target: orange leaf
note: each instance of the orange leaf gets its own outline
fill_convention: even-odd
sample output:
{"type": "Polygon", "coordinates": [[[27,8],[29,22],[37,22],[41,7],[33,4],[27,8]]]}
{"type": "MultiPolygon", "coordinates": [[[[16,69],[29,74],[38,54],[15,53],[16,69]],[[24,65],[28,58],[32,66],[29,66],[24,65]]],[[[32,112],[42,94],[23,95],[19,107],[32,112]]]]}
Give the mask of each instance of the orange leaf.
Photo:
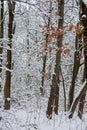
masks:
{"type": "Polygon", "coordinates": [[[65,46],[68,46],[70,44],[68,43],[64,43],[65,46]]]}
{"type": "Polygon", "coordinates": [[[72,30],[74,27],[73,23],[72,25],[71,23],[68,28],[68,31],[72,31],[72,30]]]}
{"type": "Polygon", "coordinates": [[[65,55],[69,55],[70,53],[70,49],[68,48],[63,51],[63,52],[65,55]]]}
{"type": "Polygon", "coordinates": [[[76,27],[75,30],[77,34],[81,34],[83,31],[83,29],[79,27],[76,27]]]}
{"type": "Polygon", "coordinates": [[[59,16],[59,12],[55,12],[55,16],[59,16]]]}
{"type": "Polygon", "coordinates": [[[58,51],[62,52],[63,51],[63,47],[59,47],[61,48],[58,48],[58,51]]]}

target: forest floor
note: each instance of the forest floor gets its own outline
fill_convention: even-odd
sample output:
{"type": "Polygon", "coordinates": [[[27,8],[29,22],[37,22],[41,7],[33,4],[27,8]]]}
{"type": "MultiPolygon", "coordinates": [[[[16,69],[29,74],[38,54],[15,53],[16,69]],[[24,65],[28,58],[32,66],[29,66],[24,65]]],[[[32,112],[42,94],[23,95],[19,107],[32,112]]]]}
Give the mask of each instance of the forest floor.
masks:
{"type": "Polygon", "coordinates": [[[81,121],[77,116],[73,115],[75,116],[71,119],[68,119],[68,114],[63,114],[63,112],[62,112],[57,115],[53,115],[53,119],[52,120],[48,119],[47,120],[46,114],[42,109],[32,110],[30,112],[30,109],[26,110],[28,109],[23,110],[25,109],[15,109],[11,108],[11,110],[5,111],[7,110],[0,109],[0,130],[87,130],[87,113],[83,115],[83,117],[81,121]]]}

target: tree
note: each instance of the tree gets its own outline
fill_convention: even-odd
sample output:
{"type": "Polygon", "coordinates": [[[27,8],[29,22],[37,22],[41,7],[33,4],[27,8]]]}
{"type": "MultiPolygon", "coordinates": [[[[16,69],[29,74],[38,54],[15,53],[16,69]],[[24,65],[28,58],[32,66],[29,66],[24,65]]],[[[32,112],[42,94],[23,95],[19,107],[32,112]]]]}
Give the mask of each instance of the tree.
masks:
{"type": "Polygon", "coordinates": [[[13,26],[14,16],[15,6],[15,2],[13,1],[8,0],[8,10],[9,16],[8,31],[8,40],[9,38],[8,45],[9,49],[7,51],[7,61],[6,68],[7,66],[6,75],[6,79],[4,89],[4,99],[5,97],[4,109],[9,110],[10,108],[10,98],[11,84],[11,71],[12,57],[12,49],[11,51],[12,47],[12,40],[15,29],[14,24],[13,26]]]}
{"type": "Polygon", "coordinates": [[[73,72],[71,84],[69,94],[69,101],[68,108],[70,109],[71,106],[74,98],[75,84],[75,83],[79,69],[80,65],[80,60],[79,53],[78,42],[78,38],[76,37],[78,37],[76,33],[75,47],[75,51],[76,50],[74,54],[74,59],[73,72]]]}
{"type": "MultiPolygon", "coordinates": [[[[46,54],[45,55],[43,58],[43,66],[42,73],[45,74],[46,72],[46,67],[47,55],[47,51],[46,53],[48,45],[49,41],[49,29],[51,20],[49,19],[51,19],[49,15],[47,18],[48,23],[47,21],[47,30],[45,35],[46,39],[46,41],[45,45],[44,50],[46,54]]],[[[45,78],[43,74],[42,78],[42,82],[41,80],[42,87],[40,89],[42,95],[44,95],[45,90],[44,89],[44,80],[45,78]]],[[[50,5],[49,12],[51,16],[52,10],[52,1],[50,0],[50,5]]]]}
{"type": "Polygon", "coordinates": [[[1,41],[0,47],[1,45],[0,50],[0,79],[1,77],[0,82],[0,92],[1,90],[1,84],[2,80],[1,82],[2,77],[1,74],[2,76],[1,72],[2,72],[1,66],[2,67],[1,63],[2,65],[2,45],[3,47],[2,41],[4,29],[3,26],[4,21],[3,17],[4,7],[4,1],[2,0],[0,2],[1,3],[0,12],[0,36],[1,40],[0,43],[1,41]]]}
{"type": "MultiPolygon", "coordinates": [[[[83,82],[84,85],[83,85],[82,89],[79,94],[75,99],[76,100],[72,100],[74,99],[74,90],[75,86],[74,84],[72,88],[74,88],[69,90],[71,91],[69,101],[70,99],[70,104],[69,104],[71,108],[70,109],[70,113],[69,118],[73,118],[72,117],[75,111],[77,104],[78,106],[78,101],[79,103],[78,115],[81,119],[82,117],[83,111],[85,98],[86,94],[87,86],[87,13],[86,15],[87,8],[84,2],[82,1],[80,1],[80,13],[81,11],[80,16],[80,21],[79,25],[82,26],[83,26],[83,28],[77,36],[76,44],[77,44],[79,48],[78,49],[78,54],[80,54],[76,57],[78,58],[77,60],[79,61],[78,65],[75,65],[75,68],[78,67],[77,70],[79,69],[80,65],[80,61],[79,56],[81,55],[82,51],[83,48],[84,50],[84,60],[85,58],[84,67],[83,82]],[[72,94],[73,92],[73,96],[72,94]]],[[[78,73],[79,72],[75,70],[75,72],[73,74],[76,72],[76,76],[78,73]]],[[[73,83],[75,84],[73,80],[72,84],[73,83]]],[[[75,74],[74,77],[75,78],[76,78],[75,74]]]]}
{"type": "Polygon", "coordinates": [[[69,118],[72,118],[77,106],[77,105],[81,98],[84,98],[82,96],[84,95],[87,89],[87,85],[86,80],[85,80],[82,87],[80,91],[74,100],[71,106],[70,111],[69,118]]]}
{"type": "MultiPolygon", "coordinates": [[[[56,55],[55,68],[54,69],[54,73],[52,77],[52,85],[49,87],[51,87],[49,101],[48,102],[47,113],[46,111],[47,117],[51,119],[52,117],[52,113],[55,112],[53,113],[58,114],[58,110],[59,98],[59,85],[60,81],[59,76],[61,72],[60,73],[61,68],[60,64],[61,58],[61,53],[58,49],[56,55]]],[[[62,28],[63,27],[64,13],[64,0],[59,0],[57,4],[58,4],[58,13],[61,18],[58,20],[58,30],[62,28]]],[[[60,48],[62,47],[62,41],[63,35],[61,35],[61,30],[59,34],[57,34],[57,47],[60,48]]]]}
{"type": "MultiPolygon", "coordinates": [[[[80,55],[83,51],[84,47],[84,57],[86,62],[87,58],[86,53],[87,52],[86,37],[84,37],[84,45],[79,43],[82,38],[80,40],[79,29],[79,24],[75,26],[70,19],[74,19],[75,13],[71,17],[68,11],[74,9],[79,9],[73,5],[71,6],[69,2],[73,3],[73,0],[66,1],[62,0],[47,0],[43,1],[43,0],[32,2],[28,0],[24,1],[25,0],[8,0],[8,11],[7,15],[8,21],[8,42],[7,44],[8,48],[5,48],[7,53],[6,76],[5,74],[6,79],[4,89],[4,94],[5,102],[4,107],[6,110],[10,109],[10,101],[11,93],[12,91],[12,98],[15,98],[17,96],[21,97],[21,100],[27,100],[23,97],[24,93],[28,99],[31,95],[31,90],[36,99],[38,94],[47,95],[50,87],[50,93],[48,101],[47,112],[46,110],[47,117],[51,119],[53,113],[58,114],[61,106],[66,112],[66,101],[67,100],[66,96],[69,95],[69,109],[72,114],[69,118],[71,118],[73,115],[79,102],[83,102],[79,104],[79,109],[78,113],[80,117],[83,110],[83,103],[85,98],[85,94],[86,90],[84,86],[83,87],[84,90],[81,90],[78,95],[74,101],[75,94],[75,90],[79,88],[77,79],[81,64],[80,63],[80,55]],[[67,65],[68,58],[66,58],[65,54],[69,54],[73,50],[74,58],[73,72],[70,70],[72,66],[73,60],[67,65]],[[72,37],[72,39],[75,39],[75,48],[72,40],[72,43],[69,36],[67,36],[67,31],[69,35],[72,31],[75,35],[76,30],[76,39],[72,37]],[[13,37],[15,31],[14,20],[14,16],[17,23],[17,28],[15,36],[13,37]],[[74,49],[71,50],[66,50],[67,44],[70,44],[70,48],[72,45],[74,49]],[[13,72],[11,77],[12,64],[12,60],[14,60],[14,67],[13,72]],[[15,2],[17,2],[16,13],[15,12],[15,2]],[[70,43],[65,43],[64,38],[70,43]],[[17,43],[13,45],[13,40],[17,43]],[[70,90],[68,94],[68,87],[70,87],[70,90]],[[69,71],[71,71],[72,75],[70,73],[68,74],[69,71]],[[13,87],[11,92],[11,85],[13,87]],[[50,78],[48,77],[50,72],[50,78]],[[70,80],[71,76],[72,76],[72,80],[70,80]],[[48,86],[45,89],[44,86],[48,86]],[[63,94],[65,96],[59,96],[63,94]],[[48,74],[49,69],[50,67],[50,71],[48,74]],[[20,3],[22,5],[19,7],[20,3]],[[48,79],[46,82],[46,77],[48,79]],[[18,85],[20,81],[20,86],[18,85]],[[44,89],[45,91],[47,93],[44,93],[44,89]],[[82,100],[80,101],[80,96],[82,100]],[[64,106],[62,103],[64,101],[64,106]],[[14,88],[15,85],[16,91],[14,88]],[[64,11],[64,7],[66,8],[64,11]],[[13,50],[14,52],[12,56],[13,50]],[[71,66],[70,67],[65,66],[71,66]],[[66,83],[69,82],[69,86],[68,83],[66,83]],[[37,21],[37,26],[36,24],[37,21]],[[50,84],[51,81],[51,86],[50,84]],[[62,102],[61,101],[62,98],[62,102]]],[[[87,64],[85,61],[84,65],[84,79],[83,83],[87,77],[87,64]]],[[[68,57],[72,59],[72,55],[68,57]]]]}

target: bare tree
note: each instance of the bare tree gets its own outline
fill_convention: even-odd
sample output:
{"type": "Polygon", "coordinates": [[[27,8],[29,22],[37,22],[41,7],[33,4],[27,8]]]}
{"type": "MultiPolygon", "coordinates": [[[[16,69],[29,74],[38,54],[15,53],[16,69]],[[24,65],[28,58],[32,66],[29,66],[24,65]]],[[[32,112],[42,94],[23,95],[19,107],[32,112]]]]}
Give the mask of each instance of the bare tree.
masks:
{"type": "MultiPolygon", "coordinates": [[[[72,81],[72,84],[74,84],[70,89],[70,96],[69,98],[70,104],[69,104],[71,108],[70,109],[70,113],[69,118],[73,118],[72,117],[79,102],[79,104],[78,115],[81,119],[82,117],[84,105],[84,103],[87,87],[87,15],[86,10],[87,12],[87,7],[83,1],[81,0],[80,1],[80,23],[78,23],[78,25],[83,26],[83,30],[77,35],[76,45],[78,46],[78,53],[79,55],[77,57],[78,59],[76,60],[79,60],[78,64],[75,66],[75,64],[74,64],[75,68],[74,66],[75,69],[77,66],[77,70],[79,70],[80,65],[80,61],[79,57],[80,53],[83,53],[81,52],[83,48],[84,50],[84,60],[85,58],[84,66],[84,70],[83,81],[83,85],[82,89],[77,97],[74,99],[74,95],[75,83],[76,78],[75,80],[76,76],[77,78],[78,71],[76,71],[74,72],[73,70],[73,76],[75,72],[76,72],[76,75],[74,77],[74,81],[72,81]],[[72,94],[73,92],[73,96],[72,94]]],[[[78,62],[74,61],[74,63],[76,63],[78,62]]]]}
{"type": "Polygon", "coordinates": [[[70,109],[72,103],[74,98],[75,84],[75,83],[79,69],[80,65],[80,60],[79,53],[78,42],[78,38],[76,37],[78,37],[76,34],[75,46],[75,50],[76,50],[74,54],[74,59],[73,72],[71,84],[69,94],[69,100],[68,109],[70,109]]]}
{"type": "Polygon", "coordinates": [[[87,89],[87,86],[86,79],[83,84],[82,88],[74,100],[71,106],[70,111],[69,118],[72,118],[78,104],[78,103],[82,97],[85,93],[87,89]]]}
{"type": "MultiPolygon", "coordinates": [[[[46,66],[47,56],[47,52],[46,51],[48,46],[49,40],[49,32],[50,34],[49,29],[51,20],[49,19],[51,19],[49,15],[47,18],[47,30],[45,35],[46,41],[45,45],[44,50],[46,53],[46,54],[43,58],[43,66],[42,73],[44,73],[45,75],[46,71],[46,66]]],[[[42,76],[42,82],[41,80],[42,87],[40,89],[42,95],[44,95],[45,90],[44,89],[44,82],[45,78],[46,77],[42,76]]],[[[52,11],[52,1],[50,0],[50,5],[49,12],[51,15],[52,11]]]]}
{"type": "MultiPolygon", "coordinates": [[[[52,85],[49,87],[51,87],[49,101],[48,102],[47,113],[46,113],[48,118],[52,118],[52,116],[53,110],[55,114],[58,114],[58,110],[59,98],[59,85],[60,81],[59,76],[61,72],[60,70],[61,70],[60,62],[61,60],[61,52],[59,51],[57,51],[56,55],[55,68],[54,73],[52,77],[52,85]]],[[[62,28],[63,27],[64,15],[64,0],[59,0],[58,3],[58,13],[60,16],[61,17],[58,21],[58,29],[62,28]]],[[[57,34],[57,47],[60,48],[62,47],[62,41],[63,35],[61,35],[57,34]]]]}
{"type": "MultiPolygon", "coordinates": [[[[3,31],[4,33],[3,25],[4,21],[3,17],[4,7],[4,1],[2,0],[0,2],[1,3],[0,12],[0,38],[2,39],[3,37],[3,31]]],[[[0,68],[1,66],[2,67],[1,63],[2,65],[2,48],[1,46],[0,48],[0,68]]],[[[2,72],[1,68],[0,69],[0,78],[3,78],[1,76],[2,75],[1,72],[2,72]]],[[[1,79],[0,80],[0,92],[1,90],[1,79]]],[[[3,44],[2,45],[2,40],[0,42],[1,42],[0,44],[2,47],[3,44]]]]}
{"type": "Polygon", "coordinates": [[[8,0],[8,8],[9,16],[8,31],[8,37],[9,41],[8,44],[9,49],[7,51],[7,62],[6,66],[8,70],[6,70],[6,79],[4,89],[4,99],[5,97],[4,109],[9,110],[10,108],[10,98],[11,84],[11,70],[12,56],[11,47],[12,49],[12,41],[14,30],[15,29],[13,24],[14,18],[15,4],[15,2],[13,1],[8,0]]]}

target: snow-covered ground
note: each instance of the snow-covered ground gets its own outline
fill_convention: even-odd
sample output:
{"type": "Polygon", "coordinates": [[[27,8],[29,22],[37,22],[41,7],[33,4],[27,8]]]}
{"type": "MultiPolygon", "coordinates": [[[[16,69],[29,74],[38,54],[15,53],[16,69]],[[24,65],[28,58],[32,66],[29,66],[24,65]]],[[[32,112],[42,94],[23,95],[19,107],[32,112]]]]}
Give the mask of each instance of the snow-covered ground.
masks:
{"type": "Polygon", "coordinates": [[[12,109],[8,111],[2,110],[0,110],[0,130],[36,130],[34,129],[41,130],[87,130],[87,114],[84,114],[82,120],[81,120],[76,116],[73,117],[73,119],[68,119],[67,114],[65,115],[62,113],[60,113],[60,114],[56,116],[57,115],[53,115],[53,119],[51,120],[46,118],[46,114],[41,110],[37,110],[35,111],[31,110],[31,111],[20,109],[18,110],[16,109],[12,109]]]}

